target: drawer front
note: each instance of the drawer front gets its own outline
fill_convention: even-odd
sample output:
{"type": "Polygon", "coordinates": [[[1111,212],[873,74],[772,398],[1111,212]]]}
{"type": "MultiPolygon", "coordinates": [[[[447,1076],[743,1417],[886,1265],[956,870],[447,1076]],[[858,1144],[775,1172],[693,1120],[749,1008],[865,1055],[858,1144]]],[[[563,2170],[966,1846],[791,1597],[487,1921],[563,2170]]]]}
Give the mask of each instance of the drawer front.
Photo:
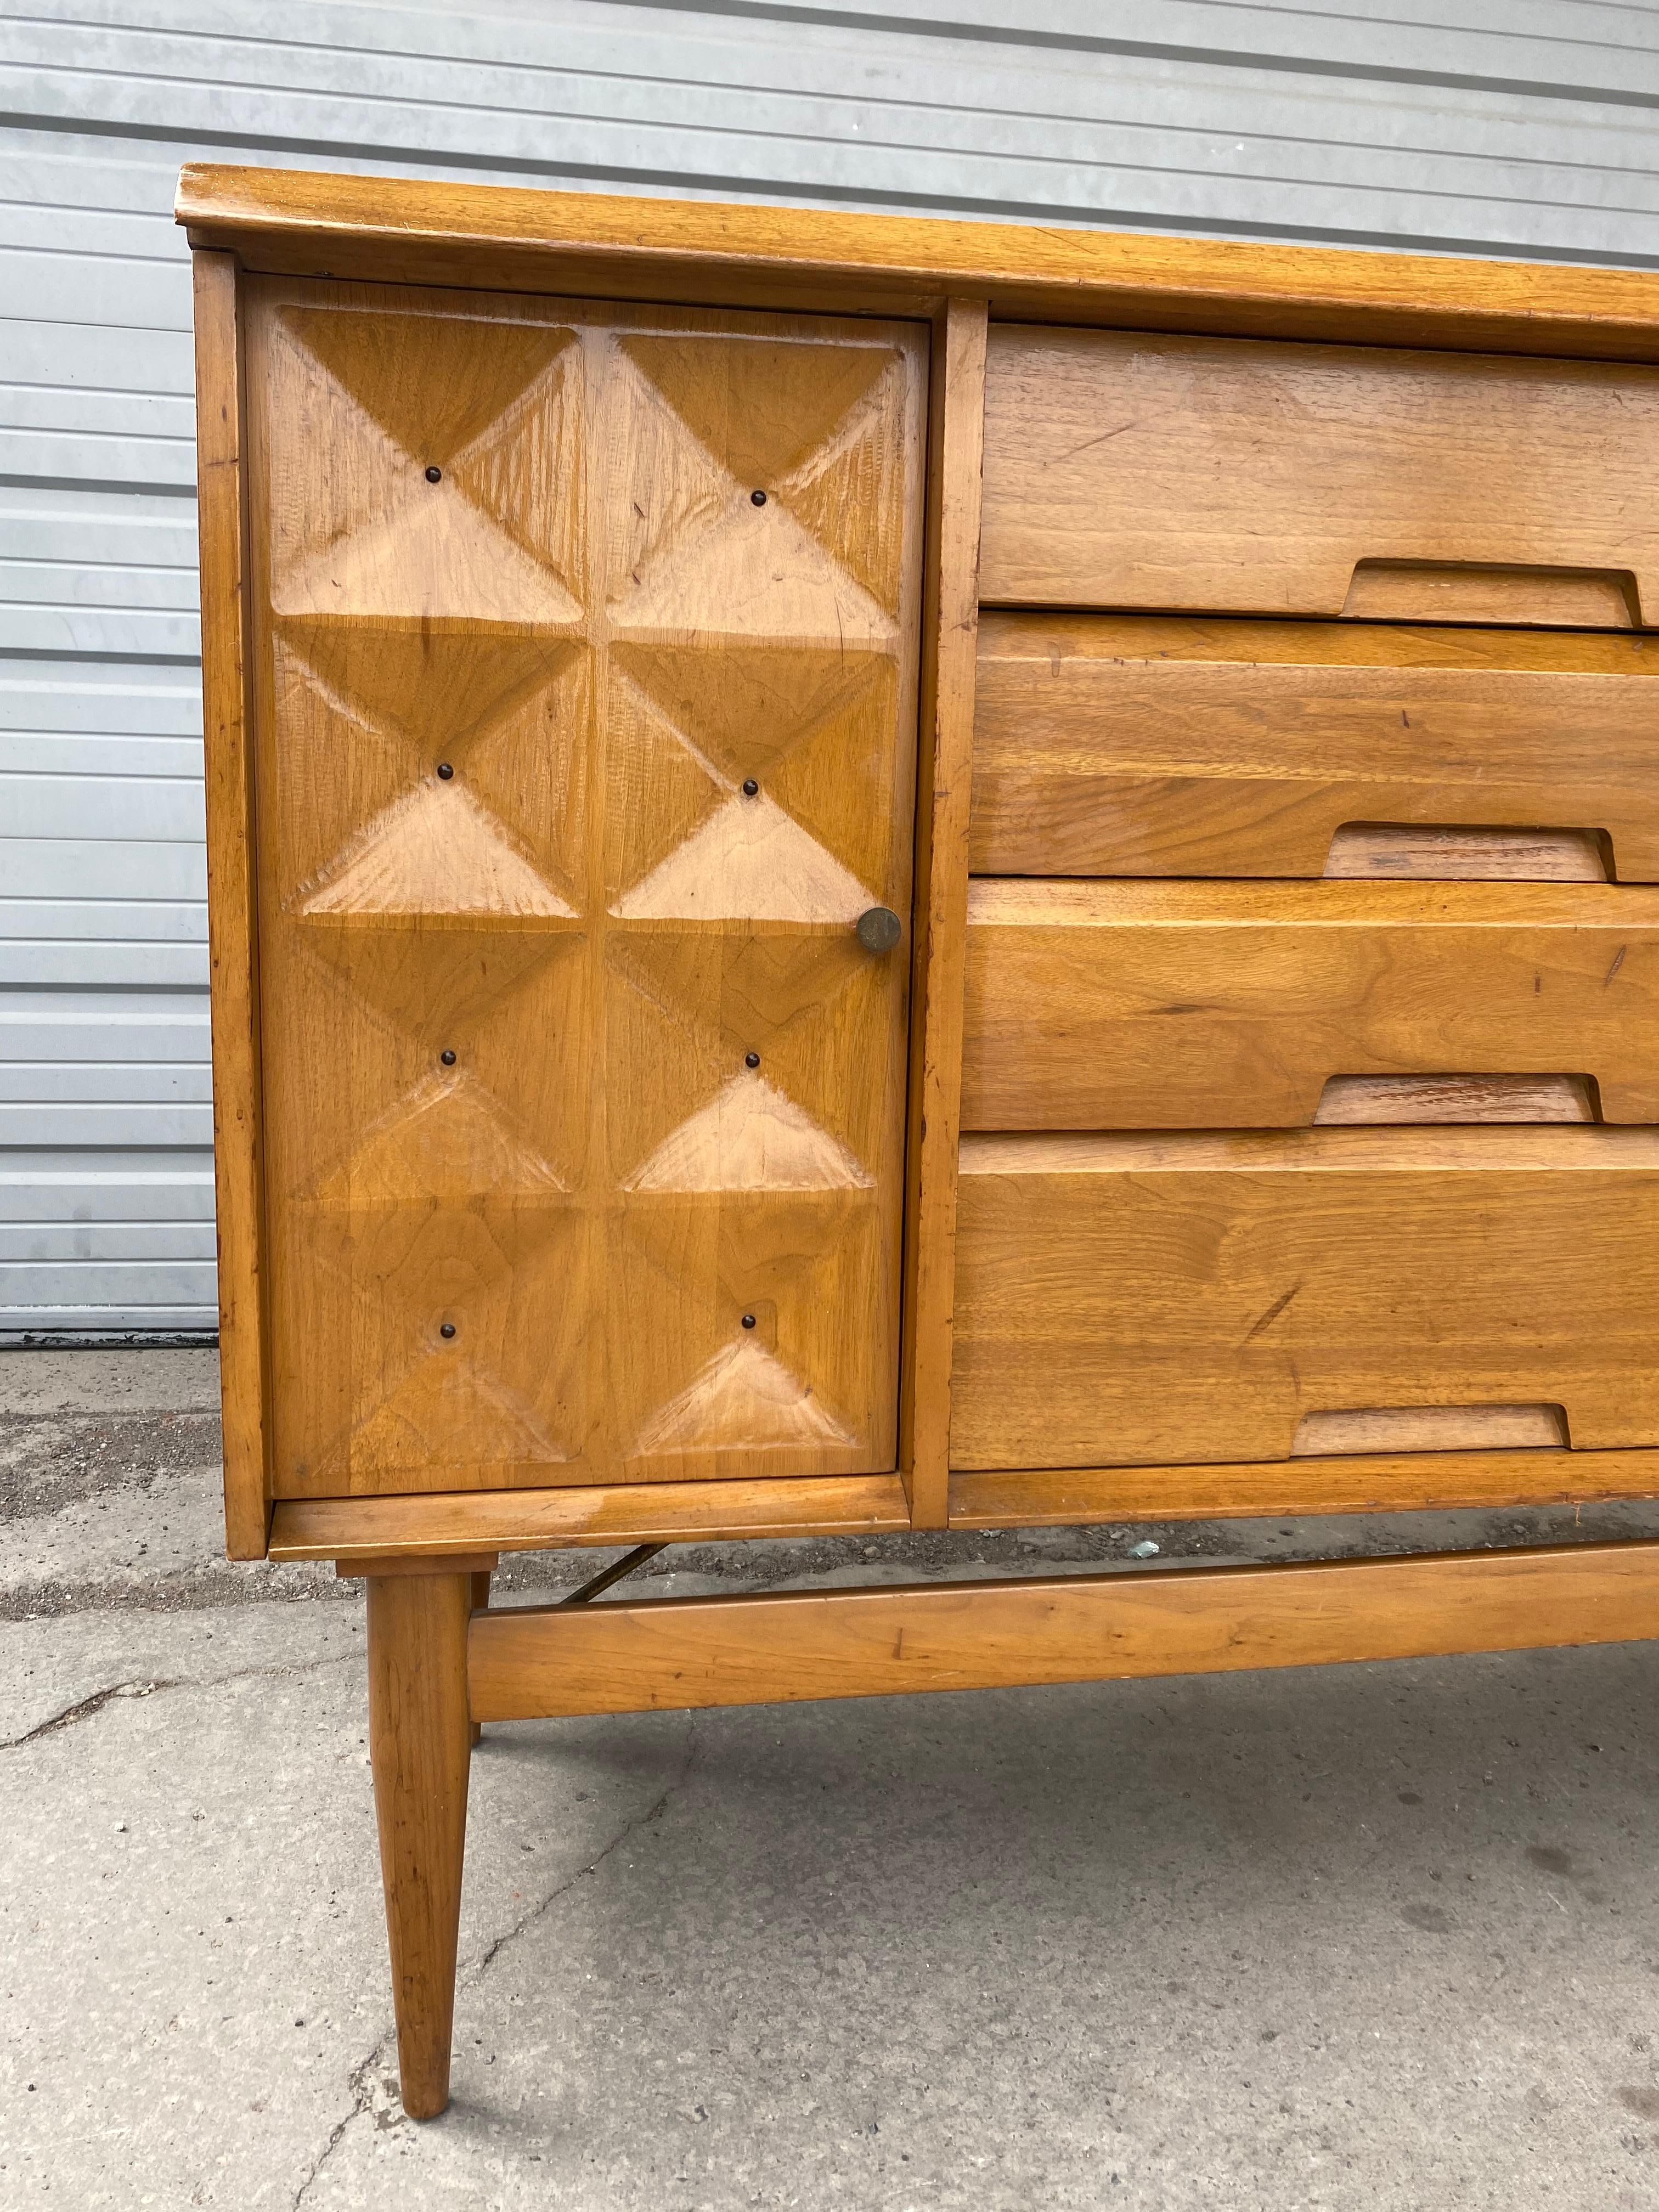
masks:
{"type": "Polygon", "coordinates": [[[1659,1131],[1597,1128],[1418,1129],[1235,1135],[968,1137],[961,1146],[951,1454],[954,1468],[1006,1468],[1286,1459],[1305,1417],[1428,1407],[1559,1408],[1574,1448],[1659,1444],[1659,1131]]]}
{"type": "Polygon", "coordinates": [[[854,924],[871,904],[909,910],[925,339],[914,327],[265,281],[252,287],[249,322],[262,996],[276,1487],[281,1496],[887,1470],[895,1455],[907,957],[866,951],[854,924]]]}
{"type": "Polygon", "coordinates": [[[1609,1122],[1659,1122],[1659,889],[1589,884],[1034,881],[1017,878],[970,885],[962,1125],[969,1129],[1294,1128],[1313,1123],[1332,1078],[1518,1075],[1580,1078],[1609,1122]]]}
{"type": "Polygon", "coordinates": [[[1518,619],[1626,626],[1659,620],[1659,368],[1311,344],[1002,326],[992,328],[987,372],[981,595],[989,603],[1434,619],[1518,619]]]}
{"type": "Polygon", "coordinates": [[[1316,877],[1327,872],[1337,836],[1348,824],[1417,824],[1578,830],[1607,842],[1612,870],[1623,880],[1659,881],[1659,640],[1559,633],[1115,617],[996,614],[981,622],[976,698],[970,866],[981,874],[1316,877]]]}

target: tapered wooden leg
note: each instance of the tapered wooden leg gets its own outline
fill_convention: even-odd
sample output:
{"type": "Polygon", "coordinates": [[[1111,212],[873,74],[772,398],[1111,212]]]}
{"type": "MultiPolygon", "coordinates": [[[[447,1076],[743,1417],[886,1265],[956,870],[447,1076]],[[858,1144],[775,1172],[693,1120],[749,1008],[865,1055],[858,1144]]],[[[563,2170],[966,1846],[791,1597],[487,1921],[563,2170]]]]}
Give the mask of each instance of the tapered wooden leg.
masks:
{"type": "MultiPolygon", "coordinates": [[[[471,1577],[472,1610],[484,1611],[489,1609],[492,1577],[489,1571],[474,1571],[471,1577]]],[[[471,1727],[471,1744],[476,1747],[481,1739],[483,1732],[482,1724],[473,1721],[471,1727]]]]}
{"type": "Polygon", "coordinates": [[[466,1639],[472,1601],[472,1577],[453,1572],[370,1574],[368,1597],[370,1746],[389,1939],[403,2103],[412,2119],[434,2118],[447,2106],[471,1726],[467,1695],[466,1639]]]}

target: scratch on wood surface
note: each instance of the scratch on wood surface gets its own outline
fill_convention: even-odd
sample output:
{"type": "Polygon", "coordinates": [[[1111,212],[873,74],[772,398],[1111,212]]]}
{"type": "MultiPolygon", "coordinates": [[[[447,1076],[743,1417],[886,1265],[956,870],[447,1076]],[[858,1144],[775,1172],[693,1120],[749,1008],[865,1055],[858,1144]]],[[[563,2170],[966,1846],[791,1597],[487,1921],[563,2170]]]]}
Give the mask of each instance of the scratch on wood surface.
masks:
{"type": "Polygon", "coordinates": [[[1263,1313],[1250,1328],[1243,1341],[1247,1344],[1253,1340],[1273,1323],[1288,1307],[1304,1285],[1299,1279],[1263,1313]]]}

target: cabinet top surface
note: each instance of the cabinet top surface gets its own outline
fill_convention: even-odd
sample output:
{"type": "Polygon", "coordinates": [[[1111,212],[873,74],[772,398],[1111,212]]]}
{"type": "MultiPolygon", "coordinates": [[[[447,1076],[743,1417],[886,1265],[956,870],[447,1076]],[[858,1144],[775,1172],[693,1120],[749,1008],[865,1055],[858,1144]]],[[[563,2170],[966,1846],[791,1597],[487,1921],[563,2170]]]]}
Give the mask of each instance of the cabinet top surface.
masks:
{"type": "Polygon", "coordinates": [[[175,214],[196,246],[232,251],[247,268],[289,273],[704,302],[926,315],[950,295],[985,298],[997,319],[1177,330],[1620,358],[1659,358],[1659,272],[886,216],[800,208],[663,199],[191,163],[181,171],[175,214]]]}

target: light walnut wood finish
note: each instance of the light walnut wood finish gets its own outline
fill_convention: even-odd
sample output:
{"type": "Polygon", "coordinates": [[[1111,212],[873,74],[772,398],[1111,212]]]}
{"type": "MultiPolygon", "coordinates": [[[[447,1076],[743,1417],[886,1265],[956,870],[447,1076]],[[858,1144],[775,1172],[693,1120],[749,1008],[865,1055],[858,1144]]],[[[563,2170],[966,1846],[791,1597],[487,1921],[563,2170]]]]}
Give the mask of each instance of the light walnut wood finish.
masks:
{"type": "Polygon", "coordinates": [[[916,903],[908,1127],[905,1280],[900,1410],[900,1459],[915,1527],[944,1527],[948,1513],[948,1438],[957,1158],[959,1120],[978,592],[977,571],[986,319],[982,303],[952,300],[935,324],[929,413],[928,562],[924,606],[916,903]]]}
{"type": "Polygon", "coordinates": [[[906,1492],[897,1474],[881,1476],[649,1484],[276,1501],[271,1519],[270,1556],[276,1560],[324,1559],[371,1560],[390,1554],[422,1554],[436,1559],[485,1549],[514,1551],[686,1540],[731,1540],[797,1534],[849,1535],[901,1530],[911,1525],[906,1492]]]}
{"type": "Polygon", "coordinates": [[[448,2101],[454,1990],[471,1732],[465,1657],[472,1589],[468,1574],[374,1574],[368,1584],[369,1738],[390,1947],[403,2104],[411,2119],[428,2119],[442,2112],[448,2101]]]}
{"type": "Polygon", "coordinates": [[[1328,1079],[1312,1119],[1314,1126],[1469,1123],[1589,1123],[1599,1118],[1593,1085],[1588,1079],[1576,1076],[1407,1075],[1343,1075],[1328,1079]]]}
{"type": "MultiPolygon", "coordinates": [[[[1647,679],[1659,672],[1659,641],[1644,637],[1297,623],[986,612],[980,630],[970,865],[980,874],[1320,877],[1346,824],[1607,831],[1621,879],[1659,880],[1659,719],[1647,679]]],[[[1423,849],[1366,836],[1340,865],[1343,872],[1492,872],[1494,861],[1476,850],[1425,863],[1423,849]]],[[[1561,860],[1550,852],[1496,860],[1505,873],[1561,874],[1561,860]]],[[[1601,876],[1595,840],[1579,837],[1571,872],[1601,876]]]]}
{"type": "MultiPolygon", "coordinates": [[[[962,1125],[968,1129],[1293,1128],[1313,1123],[1332,1077],[1572,1076],[1595,1082],[1608,1122],[1659,1123],[1659,888],[1575,884],[1013,880],[977,879],[969,902],[962,1125]]],[[[1486,1119],[1468,1108],[1419,1118],[1486,1119]]]]}
{"type": "Polygon", "coordinates": [[[1490,1405],[1356,1409],[1304,1414],[1291,1447],[1292,1457],[1358,1454],[1401,1454],[1455,1450],[1565,1449],[1571,1443],[1562,1409],[1548,1405],[1490,1405]]]}
{"type": "Polygon", "coordinates": [[[1638,360],[1659,358],[1659,320],[1648,272],[1101,232],[1079,228],[875,216],[823,209],[683,201],[189,163],[180,177],[175,211],[194,243],[231,249],[255,270],[629,298],[926,316],[947,296],[985,296],[1001,319],[1248,334],[1638,360]]]}
{"type": "Polygon", "coordinates": [[[1507,829],[1350,822],[1334,832],[1322,873],[1326,878],[1420,881],[1605,882],[1613,879],[1608,860],[1610,842],[1605,833],[1591,830],[1507,829]]]}
{"type": "Polygon", "coordinates": [[[866,951],[854,925],[868,906],[910,908],[924,335],[907,327],[263,282],[251,299],[261,836],[278,1493],[285,1496],[882,1470],[896,1462],[907,981],[905,957],[866,951]]]}
{"type": "Polygon", "coordinates": [[[199,251],[194,257],[198,483],[212,1040],[214,1143],[227,1551],[233,1559],[264,1557],[270,1510],[259,1020],[253,795],[249,771],[240,337],[235,264],[228,254],[199,251]]]}
{"type": "Polygon", "coordinates": [[[1419,1448],[1407,1450],[1299,1455],[1280,1461],[1060,1469],[960,1470],[951,1474],[951,1528],[969,1529],[1325,1515],[1568,1505],[1659,1496],[1659,1450],[1570,1450],[1553,1444],[1534,1449],[1461,1450],[1419,1448]]]}
{"type": "Polygon", "coordinates": [[[1659,1630],[1659,1545],[1632,1543],[1304,1565],[1162,1570],[1070,1577],[752,1597],[608,1603],[587,1609],[514,1608],[474,1620],[467,1666],[473,1706],[482,1719],[696,1707],[1126,1678],[1649,1639],[1659,1630]]]}
{"type": "MultiPolygon", "coordinates": [[[[1200,338],[998,327],[988,348],[981,594],[988,604],[1341,616],[1362,563],[1390,562],[1394,617],[1434,622],[1443,607],[1446,568],[1595,572],[1644,621],[1659,623],[1659,371],[1650,367],[1200,338]]],[[[1559,619],[1558,584],[1543,574],[1544,603],[1510,619],[1559,619]]]]}
{"type": "Polygon", "coordinates": [[[962,1148],[951,1462],[967,1468],[1286,1459],[1305,1413],[1414,1405],[1546,1403],[1563,1406],[1576,1448],[1659,1446],[1659,1353],[1649,1317],[1659,1288],[1659,1130],[1541,1127],[1336,1129],[1231,1134],[964,1137],[962,1148]]]}

